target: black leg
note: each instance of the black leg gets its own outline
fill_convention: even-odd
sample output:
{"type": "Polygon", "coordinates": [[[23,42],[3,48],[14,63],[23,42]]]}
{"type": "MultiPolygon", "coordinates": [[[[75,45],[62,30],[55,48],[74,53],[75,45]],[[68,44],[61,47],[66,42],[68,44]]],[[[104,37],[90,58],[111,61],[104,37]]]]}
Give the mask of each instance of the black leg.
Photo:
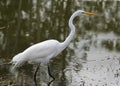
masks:
{"type": "Polygon", "coordinates": [[[53,75],[51,73],[50,66],[48,62],[48,73],[51,78],[52,76],[52,80],[48,83],[48,86],[50,86],[50,85],[55,79],[53,75]]]}
{"type": "Polygon", "coordinates": [[[36,69],[34,74],[34,78],[35,86],[37,86],[36,76],[39,69],[40,64],[39,63],[36,69]]]}

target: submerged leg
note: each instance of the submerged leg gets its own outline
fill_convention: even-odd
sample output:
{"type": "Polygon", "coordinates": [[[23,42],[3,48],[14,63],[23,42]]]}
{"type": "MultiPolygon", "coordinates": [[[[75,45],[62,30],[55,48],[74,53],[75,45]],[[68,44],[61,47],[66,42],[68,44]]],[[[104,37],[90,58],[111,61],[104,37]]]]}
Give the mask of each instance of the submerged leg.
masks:
{"type": "Polygon", "coordinates": [[[48,62],[48,72],[49,76],[53,79],[48,83],[48,86],[50,86],[50,85],[55,79],[55,78],[51,73],[50,64],[48,62]]]}
{"type": "Polygon", "coordinates": [[[34,74],[34,78],[35,86],[37,86],[36,76],[39,69],[40,64],[39,63],[36,69],[34,74]]]}

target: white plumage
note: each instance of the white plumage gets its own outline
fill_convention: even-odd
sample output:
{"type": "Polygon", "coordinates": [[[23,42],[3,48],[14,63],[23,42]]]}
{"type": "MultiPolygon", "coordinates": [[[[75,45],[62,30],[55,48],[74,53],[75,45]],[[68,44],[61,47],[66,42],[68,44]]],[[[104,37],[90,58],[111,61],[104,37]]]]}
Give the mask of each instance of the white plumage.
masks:
{"type": "Polygon", "coordinates": [[[69,26],[71,30],[70,34],[69,35],[64,42],[61,42],[61,43],[56,40],[49,40],[39,43],[33,45],[22,52],[13,57],[12,61],[11,62],[13,63],[13,67],[12,70],[14,70],[18,67],[22,65],[26,62],[31,63],[36,63],[38,64],[42,62],[44,63],[48,63],[50,59],[56,56],[68,46],[71,40],[72,40],[75,33],[75,26],[73,24],[73,20],[76,16],[80,16],[82,13],[86,14],[95,15],[94,13],[86,12],[82,10],[77,10],[79,11],[74,12],[72,16],[70,17],[69,22],[69,26]]]}

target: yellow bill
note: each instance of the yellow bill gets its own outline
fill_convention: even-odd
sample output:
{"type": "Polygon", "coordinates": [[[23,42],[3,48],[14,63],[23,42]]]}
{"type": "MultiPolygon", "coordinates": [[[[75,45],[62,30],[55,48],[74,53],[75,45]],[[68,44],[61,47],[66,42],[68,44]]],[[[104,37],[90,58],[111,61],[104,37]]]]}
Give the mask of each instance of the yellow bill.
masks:
{"type": "Polygon", "coordinates": [[[84,12],[84,14],[91,15],[97,16],[96,15],[96,14],[92,12],[84,12]]]}

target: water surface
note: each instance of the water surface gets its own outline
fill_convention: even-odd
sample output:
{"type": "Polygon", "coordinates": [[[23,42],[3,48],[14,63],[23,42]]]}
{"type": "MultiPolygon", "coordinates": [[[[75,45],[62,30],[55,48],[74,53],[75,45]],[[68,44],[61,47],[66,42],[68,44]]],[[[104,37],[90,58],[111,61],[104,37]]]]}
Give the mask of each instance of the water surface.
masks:
{"type": "MultiPolygon", "coordinates": [[[[75,18],[74,23],[76,27],[76,34],[74,38],[68,47],[59,55],[55,58],[51,60],[51,70],[56,79],[52,85],[53,86],[120,86],[120,53],[119,55],[120,49],[120,1],[90,1],[68,0],[62,0],[58,1],[54,0],[24,0],[26,1],[20,0],[16,1],[6,0],[1,0],[0,3],[0,85],[3,86],[9,85],[14,86],[12,85],[19,86],[34,86],[33,78],[33,74],[36,67],[36,65],[25,64],[24,66],[19,69],[19,73],[18,80],[15,80],[15,75],[10,73],[10,64],[8,64],[11,60],[14,55],[21,52],[30,46],[36,43],[49,39],[55,39],[61,42],[65,40],[68,35],[70,31],[68,25],[68,21],[73,12],[80,9],[93,12],[97,14],[97,16],[91,16],[83,15],[79,18],[75,18]]],[[[37,78],[39,84],[46,84],[52,79],[48,76],[47,69],[47,65],[41,63],[41,66],[37,78]]]]}

